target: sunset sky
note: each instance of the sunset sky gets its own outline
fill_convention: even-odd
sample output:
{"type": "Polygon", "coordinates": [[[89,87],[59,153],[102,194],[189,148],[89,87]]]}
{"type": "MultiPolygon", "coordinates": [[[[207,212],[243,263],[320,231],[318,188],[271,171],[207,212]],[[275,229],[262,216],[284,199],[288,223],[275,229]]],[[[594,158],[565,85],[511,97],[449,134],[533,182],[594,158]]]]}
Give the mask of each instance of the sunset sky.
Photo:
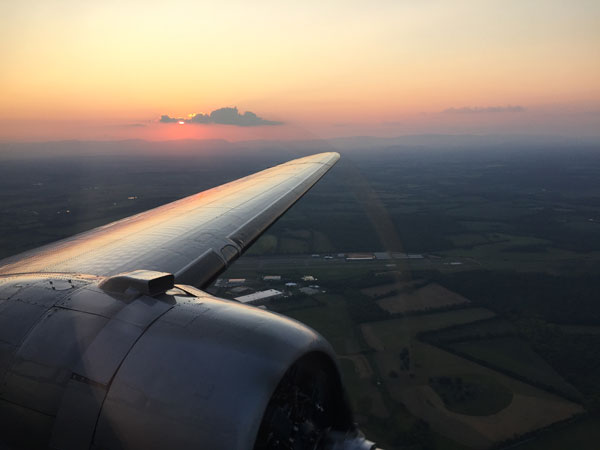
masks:
{"type": "Polygon", "coordinates": [[[600,2],[596,0],[548,0],[488,1],[484,0],[306,1],[116,1],[88,2],[79,0],[33,1],[0,2],[0,140],[112,139],[135,138],[156,140],[186,138],[263,139],[311,138],[360,135],[387,136],[427,133],[498,133],[600,136],[600,2]],[[225,124],[209,115],[214,110],[237,107],[241,117],[247,110],[259,116],[252,122],[225,124]],[[161,116],[182,120],[162,121],[161,116]]]}

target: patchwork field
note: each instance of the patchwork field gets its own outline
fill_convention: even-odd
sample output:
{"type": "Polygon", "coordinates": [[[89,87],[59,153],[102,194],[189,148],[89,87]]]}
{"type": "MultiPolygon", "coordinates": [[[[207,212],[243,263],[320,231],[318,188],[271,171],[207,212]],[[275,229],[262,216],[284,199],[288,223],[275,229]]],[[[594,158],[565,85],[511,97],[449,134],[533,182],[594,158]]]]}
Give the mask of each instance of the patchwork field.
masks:
{"type": "Polygon", "coordinates": [[[472,448],[487,448],[494,444],[537,429],[568,418],[584,411],[579,405],[567,402],[559,398],[550,399],[536,396],[531,397],[520,394],[515,394],[509,406],[496,414],[485,416],[472,416],[456,413],[448,410],[439,396],[428,386],[418,386],[413,388],[407,388],[401,392],[402,401],[412,413],[426,421],[437,431],[472,448]]]}
{"type": "MultiPolygon", "coordinates": [[[[420,341],[417,336],[424,332],[436,333],[455,332],[466,327],[471,334],[481,332],[487,322],[491,322],[491,328],[501,332],[511,328],[494,317],[494,313],[484,308],[466,308],[446,312],[407,317],[362,324],[360,329],[367,344],[375,352],[371,357],[373,371],[379,374],[381,383],[392,400],[405,407],[413,415],[427,422],[434,431],[470,448],[481,449],[569,418],[584,411],[580,405],[497,371],[420,341]]],[[[525,355],[526,350],[521,350],[521,356],[529,361],[528,372],[543,373],[549,369],[546,363],[534,353],[525,355]]],[[[550,369],[551,373],[547,380],[555,376],[554,382],[569,385],[550,369]]]]}
{"type": "MultiPolygon", "coordinates": [[[[299,299],[289,298],[268,306],[313,327],[329,340],[339,356],[339,364],[358,423],[367,433],[376,436],[380,447],[394,449],[411,442],[421,443],[414,448],[461,449],[484,449],[565,420],[584,412],[583,407],[570,399],[577,398],[577,392],[525,342],[519,340],[516,326],[490,309],[477,306],[438,282],[428,282],[421,278],[389,282],[391,276],[380,276],[378,267],[365,279],[366,264],[345,264],[347,278],[343,278],[338,270],[343,261],[337,262],[337,270],[331,266],[331,261],[309,258],[312,269],[298,268],[278,272],[290,277],[308,273],[318,276],[320,284],[327,278],[327,293],[299,299]],[[369,283],[358,291],[345,287],[348,279],[353,285],[369,283]],[[391,300],[407,309],[386,308],[385,300],[391,300]],[[410,313],[400,317],[391,315],[397,312],[410,313]],[[450,310],[438,310],[450,306],[450,310]]],[[[575,333],[594,333],[595,328],[567,329],[575,333]]]]}
{"type": "MultiPolygon", "coordinates": [[[[411,374],[394,378],[389,376],[384,378],[384,383],[393,399],[405,405],[412,414],[428,422],[434,430],[471,448],[486,448],[493,444],[536,429],[568,418],[584,411],[581,406],[557,396],[429,345],[416,341],[410,346],[414,361],[411,374]],[[430,380],[433,376],[459,378],[464,382],[475,379],[484,380],[501,387],[490,392],[481,392],[481,396],[472,398],[472,405],[478,409],[460,413],[450,410],[443,400],[430,385],[430,380]],[[511,402],[506,402],[507,390],[511,395],[511,402]],[[497,409],[493,414],[480,415],[481,412],[489,412],[497,409]],[[507,407],[498,410],[503,405],[507,407]]],[[[377,365],[381,372],[389,373],[399,367],[394,356],[388,353],[376,355],[377,365]]]]}
{"type": "Polygon", "coordinates": [[[418,333],[429,331],[472,322],[489,318],[495,316],[495,313],[485,308],[466,308],[460,310],[428,314],[419,316],[405,317],[365,324],[361,325],[362,332],[367,342],[371,348],[382,351],[387,350],[398,350],[405,346],[406,342],[402,337],[412,338],[418,333]]]}

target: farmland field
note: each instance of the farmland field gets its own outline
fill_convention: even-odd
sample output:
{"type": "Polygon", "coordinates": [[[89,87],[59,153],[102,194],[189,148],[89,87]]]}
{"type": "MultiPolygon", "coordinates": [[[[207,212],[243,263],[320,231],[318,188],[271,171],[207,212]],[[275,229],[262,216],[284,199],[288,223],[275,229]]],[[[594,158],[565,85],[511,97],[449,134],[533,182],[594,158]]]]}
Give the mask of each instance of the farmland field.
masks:
{"type": "Polygon", "coordinates": [[[433,283],[408,293],[400,293],[380,299],[377,303],[383,309],[392,314],[429,310],[433,310],[450,306],[463,305],[470,302],[467,299],[450,291],[439,285],[433,283]]]}

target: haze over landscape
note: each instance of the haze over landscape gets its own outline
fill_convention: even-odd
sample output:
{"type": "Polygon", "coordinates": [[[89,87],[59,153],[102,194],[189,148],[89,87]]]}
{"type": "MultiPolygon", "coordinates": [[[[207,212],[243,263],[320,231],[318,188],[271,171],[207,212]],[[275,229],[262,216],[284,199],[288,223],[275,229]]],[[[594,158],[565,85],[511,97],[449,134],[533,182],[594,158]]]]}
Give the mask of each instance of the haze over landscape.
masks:
{"type": "Polygon", "coordinates": [[[332,151],[342,154],[339,163],[208,288],[210,293],[228,299],[276,290],[279,297],[256,304],[310,325],[332,343],[360,430],[385,449],[472,450],[515,448],[522,450],[596,449],[600,435],[600,2],[435,0],[293,2],[115,1],[25,1],[0,3],[0,259],[136,214],[301,156],[332,151]]]}

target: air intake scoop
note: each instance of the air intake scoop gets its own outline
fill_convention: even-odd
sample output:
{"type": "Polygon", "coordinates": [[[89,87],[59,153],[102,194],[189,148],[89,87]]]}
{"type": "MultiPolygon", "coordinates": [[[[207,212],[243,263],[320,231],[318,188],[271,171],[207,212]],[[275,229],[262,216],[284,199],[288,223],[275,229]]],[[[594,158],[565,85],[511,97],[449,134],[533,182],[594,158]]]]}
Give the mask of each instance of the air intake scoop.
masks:
{"type": "Polygon", "coordinates": [[[107,278],[100,283],[99,287],[104,290],[109,292],[124,293],[134,291],[151,296],[161,294],[174,287],[174,275],[170,273],[147,270],[137,270],[123,273],[107,278]]]}

